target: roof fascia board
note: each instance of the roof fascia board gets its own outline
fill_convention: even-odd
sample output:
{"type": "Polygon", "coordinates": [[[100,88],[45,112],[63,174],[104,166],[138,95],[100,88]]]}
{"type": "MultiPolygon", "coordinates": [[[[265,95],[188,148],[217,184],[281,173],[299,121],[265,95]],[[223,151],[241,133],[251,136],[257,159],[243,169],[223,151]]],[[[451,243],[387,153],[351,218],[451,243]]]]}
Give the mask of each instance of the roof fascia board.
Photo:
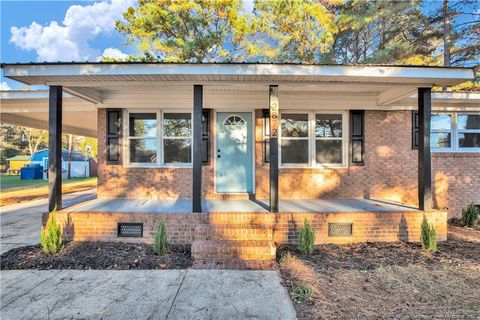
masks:
{"type": "Polygon", "coordinates": [[[108,76],[121,75],[238,75],[265,76],[301,76],[340,79],[350,79],[355,78],[359,80],[382,79],[432,79],[441,80],[446,79],[470,80],[474,78],[473,69],[465,68],[440,68],[381,66],[344,66],[322,65],[284,65],[242,64],[114,64],[50,64],[48,65],[4,65],[4,76],[9,77],[36,76],[99,76],[104,75],[108,76]]]}

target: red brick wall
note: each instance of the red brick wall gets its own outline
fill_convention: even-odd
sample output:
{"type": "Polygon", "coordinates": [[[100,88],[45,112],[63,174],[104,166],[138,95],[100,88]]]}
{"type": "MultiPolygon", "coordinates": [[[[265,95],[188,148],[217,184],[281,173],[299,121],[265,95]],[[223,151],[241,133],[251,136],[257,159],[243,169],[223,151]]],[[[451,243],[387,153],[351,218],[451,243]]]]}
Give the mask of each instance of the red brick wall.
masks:
{"type": "MultiPolygon", "coordinates": [[[[56,213],[57,220],[63,227],[65,240],[81,241],[86,240],[97,241],[145,242],[153,243],[156,230],[161,219],[165,219],[169,243],[176,244],[191,244],[195,237],[195,228],[197,224],[228,225],[243,225],[254,224],[263,225],[272,228],[273,242],[297,244],[299,232],[306,218],[314,230],[316,244],[329,243],[337,244],[369,241],[373,242],[408,241],[418,242],[420,237],[420,227],[423,216],[422,212],[415,211],[405,212],[342,212],[320,213],[217,213],[201,214],[162,213],[94,212],[70,212],[66,209],[56,213]],[[144,223],[144,238],[117,237],[117,226],[119,222],[138,223],[144,223]],[[347,237],[332,237],[328,235],[328,224],[337,222],[347,223],[353,223],[352,235],[347,237]]],[[[447,232],[446,212],[435,211],[425,213],[428,220],[436,229],[438,241],[445,241],[447,232]]]]}
{"type": "MultiPolygon", "coordinates": [[[[62,225],[65,240],[88,241],[108,241],[131,242],[140,242],[153,243],[156,231],[161,220],[165,220],[167,231],[167,238],[169,243],[176,244],[190,244],[194,241],[195,228],[197,224],[205,223],[207,220],[207,214],[197,213],[186,214],[176,213],[150,213],[128,212],[77,212],[69,213],[68,209],[56,212],[56,220],[62,225]],[[118,223],[143,223],[143,238],[118,237],[117,234],[118,223]]],[[[46,222],[47,216],[44,216],[44,223],[46,222]]]]}
{"type": "MultiPolygon", "coordinates": [[[[365,111],[365,166],[351,166],[347,168],[325,169],[280,169],[280,198],[369,198],[400,202],[417,206],[417,151],[411,149],[411,111],[365,111]]],[[[98,129],[99,135],[99,173],[98,196],[105,198],[191,198],[192,171],[188,168],[128,168],[121,166],[107,165],[105,161],[105,109],[99,109],[98,129]]],[[[434,204],[441,209],[448,208],[449,218],[460,215],[462,207],[470,201],[480,202],[480,153],[432,153],[432,176],[434,192],[434,204]]],[[[255,173],[256,197],[260,199],[268,198],[269,182],[269,167],[263,163],[262,126],[261,111],[257,109],[255,132],[255,173]]],[[[202,191],[205,198],[219,198],[223,197],[214,193],[214,171],[213,163],[203,167],[202,191]]],[[[212,140],[210,154],[213,160],[213,142],[212,140]]]]}

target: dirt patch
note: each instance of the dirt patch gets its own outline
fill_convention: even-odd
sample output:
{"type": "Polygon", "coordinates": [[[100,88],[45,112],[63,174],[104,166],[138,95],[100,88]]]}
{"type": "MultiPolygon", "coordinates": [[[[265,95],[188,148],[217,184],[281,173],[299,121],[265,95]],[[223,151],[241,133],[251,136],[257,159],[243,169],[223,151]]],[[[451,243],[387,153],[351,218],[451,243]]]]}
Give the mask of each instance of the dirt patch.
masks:
{"type": "Polygon", "coordinates": [[[142,243],[138,244],[111,242],[70,242],[65,245],[64,250],[55,255],[49,255],[44,253],[38,245],[29,246],[13,249],[1,255],[0,260],[0,270],[34,269],[44,270],[53,269],[77,269],[84,270],[88,269],[109,270],[150,269],[184,269],[190,267],[192,263],[190,251],[190,246],[170,246],[168,254],[162,255],[158,255],[154,254],[152,245],[142,243]]]}
{"type": "Polygon", "coordinates": [[[416,318],[424,319],[439,318],[458,318],[467,319],[480,318],[480,276],[480,229],[461,228],[457,226],[449,226],[448,241],[438,244],[439,253],[431,254],[422,251],[419,244],[409,243],[366,243],[340,246],[334,245],[319,245],[312,256],[306,256],[300,253],[292,246],[282,246],[277,250],[282,276],[285,284],[290,292],[307,284],[312,290],[314,296],[310,299],[296,299],[294,303],[299,319],[368,319],[389,318],[393,319],[416,318]]]}

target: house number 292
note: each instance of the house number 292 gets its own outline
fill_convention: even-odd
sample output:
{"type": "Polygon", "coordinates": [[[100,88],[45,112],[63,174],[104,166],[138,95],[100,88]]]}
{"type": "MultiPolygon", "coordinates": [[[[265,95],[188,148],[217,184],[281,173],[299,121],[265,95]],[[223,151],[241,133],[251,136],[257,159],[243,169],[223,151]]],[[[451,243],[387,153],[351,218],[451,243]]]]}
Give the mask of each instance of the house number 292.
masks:
{"type": "Polygon", "coordinates": [[[277,138],[278,136],[278,104],[274,102],[273,101],[270,105],[270,119],[271,137],[277,138]]]}

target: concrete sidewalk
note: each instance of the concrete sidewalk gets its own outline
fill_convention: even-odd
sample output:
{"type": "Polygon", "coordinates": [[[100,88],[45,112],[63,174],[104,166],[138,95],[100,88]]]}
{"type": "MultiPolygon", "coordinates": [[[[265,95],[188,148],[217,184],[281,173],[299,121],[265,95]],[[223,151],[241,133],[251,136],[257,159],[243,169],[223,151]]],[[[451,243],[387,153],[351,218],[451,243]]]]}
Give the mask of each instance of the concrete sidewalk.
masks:
{"type": "Polygon", "coordinates": [[[99,270],[4,271],[0,272],[1,282],[1,305],[0,318],[6,319],[170,319],[296,319],[295,312],[286,290],[281,284],[280,276],[277,271],[189,270],[164,270],[105,271],[99,270]]]}
{"type": "MultiPolygon", "coordinates": [[[[0,207],[0,255],[14,248],[27,245],[38,244],[40,235],[42,214],[48,211],[48,199],[43,199],[23,203],[0,207]]],[[[96,189],[89,190],[63,195],[63,205],[68,206],[96,198],[96,189]]]]}

